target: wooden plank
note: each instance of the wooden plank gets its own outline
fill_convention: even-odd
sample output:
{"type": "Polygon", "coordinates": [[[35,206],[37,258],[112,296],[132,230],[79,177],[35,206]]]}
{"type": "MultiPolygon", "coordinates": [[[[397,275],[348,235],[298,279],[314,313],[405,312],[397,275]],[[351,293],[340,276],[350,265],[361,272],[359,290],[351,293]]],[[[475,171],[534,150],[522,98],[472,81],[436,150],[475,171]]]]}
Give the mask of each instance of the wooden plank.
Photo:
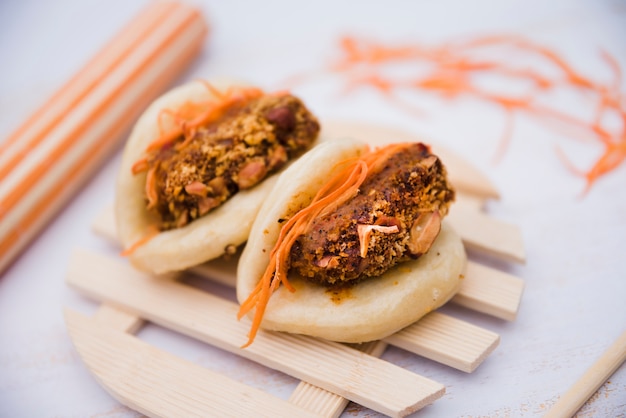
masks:
{"type": "Polygon", "coordinates": [[[602,385],[626,360],[626,331],[624,331],[607,349],[583,375],[556,403],[545,416],[547,418],[566,418],[574,416],[576,413],[584,404],[602,385]]]}
{"type": "Polygon", "coordinates": [[[480,196],[470,194],[462,192],[457,191],[455,201],[452,206],[453,208],[458,205],[462,205],[466,208],[474,210],[480,212],[484,210],[486,199],[480,196]]]}
{"type": "MultiPolygon", "coordinates": [[[[349,402],[347,399],[306,382],[301,381],[290,397],[289,401],[308,410],[329,418],[334,418],[339,417],[349,402]]],[[[374,341],[372,342],[352,346],[363,352],[376,357],[380,357],[388,345],[381,341],[374,341]]]]}
{"type": "Polygon", "coordinates": [[[512,275],[474,262],[468,261],[461,289],[452,300],[453,303],[499,318],[511,321],[516,319],[524,289],[524,281],[512,275]]]}
{"type": "Polygon", "coordinates": [[[437,312],[433,312],[421,319],[416,323],[384,339],[386,343],[396,346],[417,354],[466,372],[472,372],[496,348],[500,339],[499,335],[466,322],[437,312]]]}
{"type": "Polygon", "coordinates": [[[96,312],[94,316],[95,320],[111,328],[131,334],[134,334],[143,326],[144,322],[140,317],[127,311],[122,308],[114,307],[107,304],[102,304],[96,312]]]}
{"type": "MultiPolygon", "coordinates": [[[[325,417],[339,417],[349,401],[345,398],[303,381],[301,381],[291,395],[288,401],[325,417]]],[[[236,266],[235,260],[216,260],[210,263],[203,264],[190,269],[192,273],[208,278],[229,286],[234,286],[236,266]]],[[[112,242],[116,243],[114,211],[110,207],[100,213],[93,224],[94,232],[112,242]]],[[[129,314],[121,313],[119,309],[103,304],[97,313],[99,315],[105,315],[105,320],[118,329],[124,329],[125,321],[132,321],[137,318],[142,324],[143,320],[129,314]]],[[[382,340],[357,346],[358,349],[379,358],[387,345],[382,340]]]]}
{"type": "Polygon", "coordinates": [[[451,209],[446,219],[459,234],[467,248],[505,260],[521,263],[525,262],[526,256],[520,229],[514,225],[497,220],[477,210],[474,205],[459,201],[451,209]]]}
{"type": "MultiPolygon", "coordinates": [[[[160,278],[156,279],[107,257],[82,251],[71,258],[68,282],[97,299],[139,309],[140,304],[145,307],[139,311],[147,320],[152,318],[145,316],[152,305],[156,306],[160,303],[172,303],[178,301],[189,309],[196,308],[206,310],[202,305],[210,305],[217,311],[220,307],[232,312],[230,318],[222,312],[209,312],[205,315],[221,315],[225,321],[232,321],[238,306],[203,292],[199,293],[207,298],[194,302],[191,298],[196,289],[160,278]],[[179,299],[172,299],[172,295],[160,294],[169,292],[160,288],[179,292],[179,299]],[[124,277],[136,278],[137,283],[125,281],[124,277]],[[89,268],[88,260],[93,265],[98,265],[98,269],[89,268]],[[138,294],[129,300],[131,290],[138,294]],[[150,296],[159,300],[145,302],[150,296]],[[104,279],[108,273],[109,279],[104,279]],[[132,286],[139,286],[136,290],[132,286]]],[[[421,320],[405,329],[402,339],[386,338],[385,342],[395,345],[400,344],[404,349],[453,367],[466,371],[475,369],[497,345],[500,337],[485,330],[485,338],[467,346],[467,341],[476,338],[477,327],[460,320],[445,321],[441,318],[442,329],[433,331],[428,320],[422,324],[421,320]],[[447,346],[462,347],[464,351],[456,352],[449,351],[447,346]],[[443,338],[446,344],[440,344],[443,338]]]]}
{"type": "Polygon", "coordinates": [[[168,417],[179,416],[192,417],[225,416],[312,417],[319,416],[284,400],[182,359],[152,346],[123,331],[115,329],[102,322],[66,309],[65,320],[74,345],[87,367],[116,399],[133,409],[152,417],[168,417]]]}
{"type": "Polygon", "coordinates": [[[201,277],[210,279],[211,280],[222,284],[234,288],[236,284],[236,274],[238,258],[231,258],[229,259],[219,258],[193,267],[189,269],[190,272],[201,277]]]}
{"type": "Polygon", "coordinates": [[[137,271],[126,264],[112,260],[104,256],[81,251],[75,253],[70,260],[67,280],[70,285],[99,300],[131,308],[143,318],[290,375],[389,416],[405,416],[431,403],[443,395],[445,390],[443,385],[341,344],[285,333],[260,332],[253,345],[245,349],[239,348],[246,341],[249,324],[248,320],[236,321],[238,305],[205,292],[165,278],[156,278],[137,271]]]}
{"type": "Polygon", "coordinates": [[[108,205],[96,215],[91,225],[91,230],[97,235],[118,246],[119,246],[119,243],[117,235],[117,229],[114,209],[113,205],[108,205]]]}

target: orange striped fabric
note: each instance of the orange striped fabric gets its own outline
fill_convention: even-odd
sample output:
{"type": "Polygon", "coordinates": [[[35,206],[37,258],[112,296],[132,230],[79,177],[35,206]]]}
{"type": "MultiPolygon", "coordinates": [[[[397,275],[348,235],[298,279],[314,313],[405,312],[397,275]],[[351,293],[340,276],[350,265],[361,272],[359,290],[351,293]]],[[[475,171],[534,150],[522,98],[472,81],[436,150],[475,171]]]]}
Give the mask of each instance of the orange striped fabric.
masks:
{"type": "Polygon", "coordinates": [[[156,2],[149,5],[73,78],[5,141],[0,144],[0,271],[1,273],[58,211],[120,143],[121,137],[147,105],[170,84],[189,64],[201,49],[207,33],[207,26],[201,14],[194,8],[175,2],[156,2]]]}

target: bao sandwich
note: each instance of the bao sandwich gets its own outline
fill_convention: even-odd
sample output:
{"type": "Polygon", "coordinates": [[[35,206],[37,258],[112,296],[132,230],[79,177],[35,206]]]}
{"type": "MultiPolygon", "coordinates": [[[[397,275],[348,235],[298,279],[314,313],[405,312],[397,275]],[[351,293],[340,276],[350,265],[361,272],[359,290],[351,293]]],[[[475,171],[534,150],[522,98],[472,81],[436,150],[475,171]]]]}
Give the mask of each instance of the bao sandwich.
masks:
{"type": "Polygon", "coordinates": [[[239,317],[250,316],[253,322],[247,345],[253,341],[259,328],[305,334],[335,341],[357,343],[383,338],[409,325],[449,300],[459,288],[466,261],[464,248],[459,237],[443,220],[454,197],[454,190],[448,181],[443,163],[422,143],[393,144],[373,151],[364,143],[350,138],[322,143],[304,155],[281,175],[259,211],[238,264],[237,279],[237,297],[241,304],[239,317]]]}
{"type": "Polygon", "coordinates": [[[225,84],[212,84],[198,81],[173,89],[155,101],[139,119],[126,144],[117,181],[115,212],[119,238],[131,262],[140,269],[158,273],[180,270],[221,256],[245,242],[257,211],[276,180],[275,173],[312,146],[319,134],[319,123],[299,99],[287,93],[267,94],[256,88],[225,84]]]}

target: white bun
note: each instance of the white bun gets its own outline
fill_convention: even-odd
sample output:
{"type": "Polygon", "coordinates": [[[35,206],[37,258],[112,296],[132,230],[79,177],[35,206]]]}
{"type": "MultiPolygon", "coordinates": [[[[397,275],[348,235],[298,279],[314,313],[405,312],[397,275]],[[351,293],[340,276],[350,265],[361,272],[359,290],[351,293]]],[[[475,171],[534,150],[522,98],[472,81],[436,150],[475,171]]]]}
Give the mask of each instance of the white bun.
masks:
{"type": "MultiPolygon", "coordinates": [[[[465,268],[466,254],[459,236],[444,222],[441,232],[428,253],[417,260],[404,263],[390,270],[380,277],[366,280],[347,290],[334,294],[324,287],[310,283],[292,275],[288,278],[296,289],[293,293],[282,286],[271,296],[261,325],[264,329],[304,334],[335,341],[355,343],[381,339],[411,324],[426,314],[447,302],[459,289],[461,276],[465,268]]],[[[237,268],[237,298],[242,303],[253,290],[266,269],[269,254],[277,239],[281,225],[277,220],[289,216],[308,204],[320,186],[329,176],[337,162],[359,155],[366,148],[365,143],[351,139],[339,139],[323,143],[303,156],[283,173],[263,205],[254,223],[237,268]]]]}
{"type": "MultiPolygon", "coordinates": [[[[253,221],[264,199],[277,179],[277,175],[273,175],[251,189],[237,193],[222,205],[203,217],[193,221],[184,227],[161,232],[146,243],[138,247],[129,257],[132,264],[137,268],[159,274],[184,269],[218,257],[223,254],[228,245],[240,245],[246,241],[253,221]]],[[[116,186],[115,214],[117,222],[117,233],[123,247],[127,248],[145,236],[146,232],[153,221],[146,210],[144,197],[145,173],[134,175],[130,172],[132,165],[143,156],[147,146],[159,136],[157,120],[162,109],[175,109],[189,101],[204,101],[214,97],[201,82],[192,82],[171,90],[153,102],[138,120],[125,146],[116,186]]],[[[219,90],[224,90],[234,83],[225,82],[211,82],[219,90]]]]}

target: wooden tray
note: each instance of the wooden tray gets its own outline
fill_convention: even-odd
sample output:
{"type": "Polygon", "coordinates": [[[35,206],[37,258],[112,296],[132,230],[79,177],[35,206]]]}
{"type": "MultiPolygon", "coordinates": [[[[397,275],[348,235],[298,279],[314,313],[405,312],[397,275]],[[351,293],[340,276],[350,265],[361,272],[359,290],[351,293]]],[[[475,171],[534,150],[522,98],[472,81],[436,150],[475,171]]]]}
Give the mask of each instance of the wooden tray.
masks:
{"type": "MultiPolygon", "coordinates": [[[[77,249],[70,259],[67,284],[102,304],[93,318],[66,308],[65,319],[72,341],[85,364],[104,388],[123,404],[146,415],[162,417],[181,416],[311,416],[338,417],[350,400],[389,416],[403,417],[439,399],[446,392],[443,385],[380,359],[387,345],[393,345],[454,368],[470,373],[497,347],[500,337],[495,333],[438,312],[432,312],[416,323],[381,341],[358,345],[346,345],[298,335],[261,331],[250,348],[241,349],[249,328],[248,320],[236,321],[237,304],[181,281],[181,276],[156,278],[133,269],[125,260],[77,249]],[[289,399],[285,400],[184,360],[152,346],[133,335],[147,320],[285,373],[301,380],[289,399]]],[[[493,219],[482,212],[486,199],[498,198],[498,193],[485,176],[465,161],[444,148],[432,146],[445,163],[459,196],[447,219],[461,235],[466,247],[506,261],[523,262],[525,257],[520,232],[517,227],[493,219]]],[[[523,291],[522,279],[478,263],[470,257],[461,290],[450,302],[506,320],[515,320],[523,291]]],[[[373,125],[341,122],[324,124],[325,133],[334,137],[355,136],[376,144],[420,140],[411,134],[373,125]]],[[[193,273],[234,287],[236,260],[217,260],[191,269],[193,273]]],[[[94,232],[115,242],[115,225],[112,209],[106,209],[94,224],[94,232]]]]}

